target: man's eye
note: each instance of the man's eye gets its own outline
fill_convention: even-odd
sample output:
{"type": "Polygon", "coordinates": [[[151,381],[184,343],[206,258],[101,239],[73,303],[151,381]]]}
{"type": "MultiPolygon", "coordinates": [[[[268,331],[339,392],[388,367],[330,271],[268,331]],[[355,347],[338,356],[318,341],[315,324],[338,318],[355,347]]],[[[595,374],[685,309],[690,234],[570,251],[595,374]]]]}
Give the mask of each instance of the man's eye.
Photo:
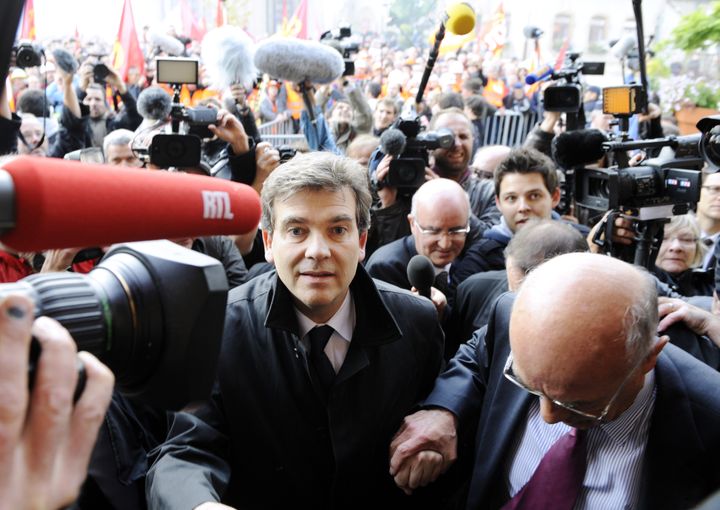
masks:
{"type": "Polygon", "coordinates": [[[287,232],[291,236],[298,236],[302,235],[303,232],[301,228],[297,227],[290,227],[287,232]]]}
{"type": "Polygon", "coordinates": [[[332,228],[332,233],[335,235],[343,235],[348,232],[348,229],[345,227],[341,226],[337,226],[332,228]]]}
{"type": "Polygon", "coordinates": [[[505,201],[511,203],[515,201],[516,199],[516,197],[512,196],[506,196],[505,199],[505,201]]]}

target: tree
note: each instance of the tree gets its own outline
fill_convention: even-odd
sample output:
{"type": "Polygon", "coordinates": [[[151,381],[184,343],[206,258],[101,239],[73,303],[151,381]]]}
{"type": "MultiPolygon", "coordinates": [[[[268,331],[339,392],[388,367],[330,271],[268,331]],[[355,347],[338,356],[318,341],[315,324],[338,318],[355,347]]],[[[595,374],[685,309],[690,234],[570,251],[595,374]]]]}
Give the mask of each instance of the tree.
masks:
{"type": "Polygon", "coordinates": [[[403,49],[413,46],[420,48],[426,47],[430,36],[433,31],[433,27],[436,23],[433,15],[436,9],[437,2],[433,0],[393,0],[390,6],[389,11],[391,25],[394,27],[398,34],[398,45],[403,49]]]}
{"type": "Polygon", "coordinates": [[[720,1],[715,1],[709,6],[704,6],[684,16],[672,32],[672,43],[675,47],[685,51],[704,49],[710,46],[720,44],[720,1]]]}

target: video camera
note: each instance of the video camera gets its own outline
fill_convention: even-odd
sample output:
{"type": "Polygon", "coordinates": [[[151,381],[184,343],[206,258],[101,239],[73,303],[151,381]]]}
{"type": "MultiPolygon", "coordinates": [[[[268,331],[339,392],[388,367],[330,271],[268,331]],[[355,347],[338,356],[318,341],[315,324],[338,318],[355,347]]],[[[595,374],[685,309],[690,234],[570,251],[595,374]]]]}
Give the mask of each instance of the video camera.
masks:
{"type": "Polygon", "coordinates": [[[117,388],[125,395],[164,409],[178,410],[190,402],[207,398],[212,387],[223,328],[228,286],[223,267],[217,260],[181,247],[169,241],[150,241],[117,245],[110,250],[101,263],[87,275],[63,272],[31,275],[15,283],[0,284],[0,296],[19,291],[31,298],[35,304],[35,315],[52,317],[66,327],[80,349],[94,354],[114,372],[117,388]]]}
{"type": "Polygon", "coordinates": [[[568,52],[563,68],[558,71],[550,71],[551,80],[557,80],[557,82],[547,87],[544,92],[543,99],[543,107],[546,111],[557,112],[563,112],[567,114],[567,129],[577,129],[585,126],[585,116],[583,106],[583,88],[580,78],[582,74],[595,75],[602,75],[604,71],[604,62],[581,62],[579,52],[568,52]]]}
{"type": "Polygon", "coordinates": [[[180,89],[183,84],[198,84],[198,61],[193,59],[177,58],[157,58],[156,63],[156,74],[158,83],[170,84],[174,90],[173,102],[170,114],[171,120],[172,133],[155,135],[149,148],[150,163],[162,168],[174,167],[178,168],[199,167],[201,159],[201,144],[203,138],[209,138],[213,136],[207,126],[216,122],[218,112],[214,109],[201,107],[189,108],[184,106],[180,101],[180,89]],[[180,134],[181,123],[183,128],[183,134],[180,134]]]}
{"type": "Polygon", "coordinates": [[[20,41],[12,49],[12,54],[11,63],[14,59],[14,65],[19,68],[25,69],[40,66],[44,57],[44,50],[40,45],[27,41],[20,41]]]}
{"type": "Polygon", "coordinates": [[[342,26],[336,31],[327,31],[321,35],[320,42],[329,45],[338,51],[343,57],[345,64],[345,68],[342,76],[353,76],[355,73],[355,68],[352,56],[359,51],[359,46],[357,42],[346,40],[352,36],[350,26],[342,26]]]}
{"type": "Polygon", "coordinates": [[[425,169],[429,164],[429,158],[428,151],[440,148],[449,148],[453,146],[455,137],[450,129],[444,128],[430,132],[421,132],[421,125],[418,118],[409,118],[399,117],[393,124],[381,137],[381,153],[394,155],[385,181],[375,183],[377,187],[390,186],[397,188],[399,193],[404,196],[411,196],[425,181],[425,169]]]}

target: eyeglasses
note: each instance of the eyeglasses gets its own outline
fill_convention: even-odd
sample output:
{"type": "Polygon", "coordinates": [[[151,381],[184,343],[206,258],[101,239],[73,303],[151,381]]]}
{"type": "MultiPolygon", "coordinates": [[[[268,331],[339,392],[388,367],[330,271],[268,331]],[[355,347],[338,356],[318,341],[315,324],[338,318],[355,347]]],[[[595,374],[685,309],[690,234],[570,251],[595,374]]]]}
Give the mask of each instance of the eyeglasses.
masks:
{"type": "Polygon", "coordinates": [[[717,196],[720,192],[720,186],[717,186],[703,185],[702,188],[707,190],[709,194],[713,196],[717,196]]]}
{"type": "Polygon", "coordinates": [[[439,237],[445,233],[452,239],[457,239],[464,238],[469,233],[470,229],[469,223],[466,227],[457,227],[449,229],[440,229],[432,227],[423,227],[413,218],[413,222],[417,229],[424,235],[430,237],[439,237]]]}
{"type": "Polygon", "coordinates": [[[682,245],[689,246],[693,245],[698,242],[698,238],[694,237],[687,237],[669,236],[663,238],[663,242],[671,243],[676,240],[682,245]]]}
{"type": "Polygon", "coordinates": [[[583,417],[591,419],[601,423],[605,418],[626,384],[635,370],[645,358],[644,356],[637,362],[622,382],[600,414],[586,412],[579,409],[573,404],[565,403],[551,398],[539,391],[531,389],[522,382],[513,372],[513,356],[511,351],[508,357],[503,372],[504,376],[511,382],[529,393],[549,401],[554,405],[583,417]]]}

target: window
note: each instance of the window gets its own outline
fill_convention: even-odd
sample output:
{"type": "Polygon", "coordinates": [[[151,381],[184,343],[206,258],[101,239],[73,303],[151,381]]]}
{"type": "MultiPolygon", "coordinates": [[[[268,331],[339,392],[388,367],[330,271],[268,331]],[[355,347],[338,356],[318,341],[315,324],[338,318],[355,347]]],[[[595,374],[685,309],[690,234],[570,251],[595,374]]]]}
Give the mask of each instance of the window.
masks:
{"type": "Polygon", "coordinates": [[[559,51],[567,39],[568,40],[570,36],[571,16],[568,14],[557,14],[553,24],[552,45],[553,51],[559,51]]]}
{"type": "Polygon", "coordinates": [[[590,18],[588,45],[589,50],[596,53],[602,53],[607,51],[607,18],[601,15],[597,15],[590,18]]]}

